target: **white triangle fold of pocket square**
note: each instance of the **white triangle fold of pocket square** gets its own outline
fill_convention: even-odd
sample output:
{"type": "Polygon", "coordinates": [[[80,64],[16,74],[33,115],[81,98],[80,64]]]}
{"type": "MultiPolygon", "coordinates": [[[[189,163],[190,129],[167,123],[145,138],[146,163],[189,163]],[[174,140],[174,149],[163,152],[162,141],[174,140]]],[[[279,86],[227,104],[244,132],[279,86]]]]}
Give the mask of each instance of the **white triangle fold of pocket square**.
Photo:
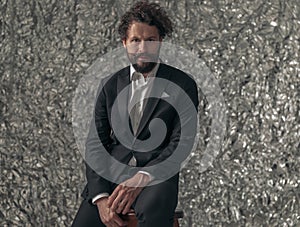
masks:
{"type": "Polygon", "coordinates": [[[167,98],[171,96],[168,94],[169,93],[163,92],[161,96],[161,98],[167,98]]]}

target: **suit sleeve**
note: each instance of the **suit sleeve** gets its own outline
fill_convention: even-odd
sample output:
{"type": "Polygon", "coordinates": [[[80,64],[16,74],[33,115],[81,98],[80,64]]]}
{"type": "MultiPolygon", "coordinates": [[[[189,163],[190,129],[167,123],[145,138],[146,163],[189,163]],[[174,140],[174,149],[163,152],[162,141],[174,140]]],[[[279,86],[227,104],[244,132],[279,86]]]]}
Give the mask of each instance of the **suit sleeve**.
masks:
{"type": "Polygon", "coordinates": [[[96,196],[102,193],[106,193],[110,194],[111,191],[110,186],[110,182],[100,176],[101,171],[107,169],[106,163],[103,158],[104,152],[108,152],[110,145],[112,141],[110,137],[111,128],[109,122],[106,104],[106,97],[102,84],[100,86],[101,91],[100,91],[96,102],[94,114],[93,119],[92,119],[88,136],[86,143],[86,151],[85,155],[86,167],[86,171],[88,194],[87,199],[90,201],[96,196]]]}

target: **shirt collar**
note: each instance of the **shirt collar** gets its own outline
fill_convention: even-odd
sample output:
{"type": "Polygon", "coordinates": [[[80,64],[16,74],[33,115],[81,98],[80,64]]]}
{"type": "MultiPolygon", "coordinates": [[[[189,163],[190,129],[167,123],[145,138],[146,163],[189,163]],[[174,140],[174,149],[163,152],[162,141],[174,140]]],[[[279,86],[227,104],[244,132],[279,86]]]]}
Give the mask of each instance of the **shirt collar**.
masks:
{"type": "MultiPolygon", "coordinates": [[[[160,63],[159,61],[155,66],[149,73],[146,79],[145,79],[146,81],[148,77],[155,77],[159,67],[160,63]]],[[[136,71],[134,68],[132,64],[130,64],[130,81],[132,81],[132,77],[133,75],[136,71]]]]}

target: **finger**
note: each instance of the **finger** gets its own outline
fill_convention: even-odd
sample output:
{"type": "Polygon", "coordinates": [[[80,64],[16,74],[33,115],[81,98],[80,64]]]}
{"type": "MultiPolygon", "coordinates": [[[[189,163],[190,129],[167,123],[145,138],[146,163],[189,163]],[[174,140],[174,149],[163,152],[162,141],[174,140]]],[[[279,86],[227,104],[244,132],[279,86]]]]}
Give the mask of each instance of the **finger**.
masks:
{"type": "Polygon", "coordinates": [[[132,194],[131,192],[129,197],[128,195],[127,203],[123,210],[122,214],[125,214],[129,212],[132,205],[135,200],[141,191],[142,190],[137,188],[132,194]]]}
{"type": "Polygon", "coordinates": [[[122,214],[124,215],[128,213],[130,211],[131,207],[131,206],[133,202],[130,201],[129,200],[123,210],[122,214]]]}
{"type": "Polygon", "coordinates": [[[107,227],[120,227],[119,223],[118,225],[114,220],[108,225],[105,226],[107,227]]]}
{"type": "Polygon", "coordinates": [[[117,213],[121,213],[126,205],[127,205],[127,200],[125,200],[123,199],[118,205],[117,209],[116,210],[117,213]]]}
{"type": "Polygon", "coordinates": [[[109,196],[107,204],[109,207],[111,206],[117,196],[118,196],[119,192],[121,189],[120,185],[116,187],[116,188],[110,196],[109,196]]]}
{"type": "Polygon", "coordinates": [[[126,226],[127,224],[127,222],[123,221],[116,213],[114,216],[114,222],[119,226],[126,226]]]}
{"type": "MultiPolygon", "coordinates": [[[[122,223],[118,223],[117,217],[118,218],[120,217],[115,213],[110,211],[109,217],[107,221],[104,223],[106,227],[118,227],[123,226],[125,225],[119,225],[122,223]]],[[[121,220],[123,221],[122,218],[121,220]]]]}
{"type": "MultiPolygon", "coordinates": [[[[123,190],[123,186],[119,185],[118,184],[118,188],[117,186],[116,188],[113,192],[108,199],[107,205],[110,207],[112,207],[112,206],[117,198],[120,197],[120,193],[121,194],[123,190]]],[[[120,199],[118,199],[118,204],[120,201],[120,199]]]]}
{"type": "Polygon", "coordinates": [[[114,200],[112,204],[111,209],[114,211],[118,208],[120,201],[125,200],[125,201],[127,200],[126,196],[128,196],[124,193],[126,192],[122,190],[123,191],[120,191],[116,198],[114,200]]]}

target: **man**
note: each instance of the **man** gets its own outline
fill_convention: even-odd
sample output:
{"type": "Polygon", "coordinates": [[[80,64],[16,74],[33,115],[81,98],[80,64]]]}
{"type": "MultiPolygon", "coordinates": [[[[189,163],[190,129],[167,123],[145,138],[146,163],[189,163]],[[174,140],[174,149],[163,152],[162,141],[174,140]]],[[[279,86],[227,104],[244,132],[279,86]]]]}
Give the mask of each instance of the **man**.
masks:
{"type": "Polygon", "coordinates": [[[193,79],[186,74],[179,70],[164,64],[159,60],[159,52],[163,38],[172,34],[172,24],[166,13],[158,4],[142,1],[137,3],[123,16],[118,30],[131,65],[108,77],[103,83],[96,103],[93,123],[95,132],[108,153],[121,163],[128,165],[131,171],[118,175],[129,176],[120,182],[110,181],[100,173],[110,168],[101,159],[102,151],[94,146],[95,135],[87,138],[86,173],[88,182],[82,194],[84,199],[73,222],[73,227],[88,226],[106,226],[111,227],[126,226],[126,222],[121,217],[133,208],[138,219],[138,226],[143,227],[173,227],[173,217],[178,198],[178,181],[180,166],[190,152],[196,132],[196,126],[197,122],[194,117],[189,116],[193,109],[197,111],[198,101],[197,87],[193,79]],[[118,130],[114,130],[115,119],[113,105],[120,94],[126,87],[130,88],[122,96],[121,109],[127,111],[129,122],[118,122],[118,130]],[[138,144],[134,141],[146,141],[154,137],[147,145],[142,145],[141,149],[122,144],[118,135],[127,139],[126,124],[130,125],[130,132],[133,136],[132,144],[138,144]],[[178,92],[178,87],[186,93],[190,103],[178,92]],[[172,104],[181,106],[179,111],[167,101],[170,100],[172,104]],[[162,127],[160,122],[153,119],[161,119],[166,127],[162,127]],[[183,135],[184,130],[189,131],[188,136],[183,135]]]}

